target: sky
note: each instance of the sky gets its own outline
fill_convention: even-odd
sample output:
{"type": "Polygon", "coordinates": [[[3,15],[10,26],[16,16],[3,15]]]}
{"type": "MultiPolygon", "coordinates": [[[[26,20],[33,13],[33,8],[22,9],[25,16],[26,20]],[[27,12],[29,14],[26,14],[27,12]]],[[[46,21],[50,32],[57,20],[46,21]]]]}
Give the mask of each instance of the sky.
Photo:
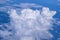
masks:
{"type": "Polygon", "coordinates": [[[30,40],[34,40],[34,38],[37,38],[35,40],[46,40],[44,39],[49,40],[60,40],[60,0],[0,0],[0,11],[3,11],[1,12],[0,13],[3,13],[1,14],[0,15],[1,16],[0,19],[1,19],[4,21],[1,22],[4,22],[4,23],[4,24],[0,25],[0,29],[2,28],[3,29],[6,31],[2,31],[0,30],[1,34],[0,32],[0,35],[5,38],[4,40],[6,40],[6,38],[9,38],[7,40],[9,39],[10,37],[10,40],[15,40],[16,37],[16,40],[21,40],[19,39],[24,40],[28,40],[28,37],[30,40]],[[7,12],[10,16],[10,20],[7,20],[7,19],[7,17],[8,17],[6,14],[7,12]],[[9,21],[10,21],[10,25],[9,23],[5,24],[5,20],[9,21]],[[6,29],[3,27],[1,26],[5,26],[9,29],[6,29]],[[4,19],[3,15],[4,16],[7,16],[6,19],[4,19]],[[7,36],[11,34],[12,35],[12,39],[11,36],[7,36]],[[5,32],[6,34],[3,33],[5,32]],[[28,35],[29,37],[26,36],[28,35]],[[6,13],[4,13],[5,11],[6,13]],[[6,35],[7,37],[5,37],[6,35]],[[11,31],[12,30],[14,31],[11,31]],[[12,32],[9,32],[10,31],[12,32]]]}

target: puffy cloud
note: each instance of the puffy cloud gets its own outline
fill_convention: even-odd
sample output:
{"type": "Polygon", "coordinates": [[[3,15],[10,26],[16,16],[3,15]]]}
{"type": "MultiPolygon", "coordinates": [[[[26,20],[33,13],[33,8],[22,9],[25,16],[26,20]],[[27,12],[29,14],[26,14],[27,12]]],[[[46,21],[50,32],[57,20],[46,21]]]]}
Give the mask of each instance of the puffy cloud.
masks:
{"type": "Polygon", "coordinates": [[[53,17],[56,13],[56,11],[52,11],[48,9],[50,8],[43,7],[42,10],[43,11],[38,10],[34,10],[29,8],[25,9],[23,9],[20,11],[20,15],[18,15],[15,9],[13,9],[9,12],[12,13],[10,15],[11,19],[11,23],[12,25],[10,26],[14,26],[16,29],[16,36],[18,36],[17,39],[19,36],[20,39],[19,40],[21,39],[22,40],[27,40],[29,36],[29,39],[33,40],[36,39],[38,40],[41,39],[39,40],[44,39],[49,39],[54,36],[48,31],[53,25],[52,22],[53,17]],[[25,38],[23,39],[21,38],[25,38]],[[31,37],[32,37],[32,38],[31,39],[31,37]]]}
{"type": "Polygon", "coordinates": [[[56,11],[50,11],[49,8],[47,8],[43,7],[42,10],[42,12],[41,12],[43,16],[44,16],[48,18],[52,18],[56,13],[56,11]]]}
{"type": "Polygon", "coordinates": [[[21,12],[21,16],[27,18],[28,19],[32,18],[30,19],[34,19],[41,14],[38,13],[41,13],[37,10],[35,10],[35,11],[31,9],[23,9],[21,12]],[[28,13],[28,14],[27,15],[27,13],[28,13]]]}
{"type": "Polygon", "coordinates": [[[10,25],[4,25],[7,26],[9,28],[11,27],[13,29],[13,32],[10,32],[6,30],[5,31],[0,31],[2,35],[4,36],[4,38],[6,38],[5,36],[7,36],[8,38],[7,38],[9,40],[10,39],[10,40],[28,40],[28,37],[30,40],[36,40],[37,39],[37,40],[45,39],[48,40],[54,36],[48,30],[51,29],[51,27],[54,25],[52,23],[53,23],[52,20],[54,20],[53,16],[56,14],[56,11],[52,11],[49,8],[45,7],[42,8],[42,10],[38,10],[36,9],[36,10],[34,10],[29,8],[31,6],[31,7],[37,7],[37,8],[41,6],[35,4],[28,4],[28,3],[24,4],[22,3],[22,4],[20,4],[20,7],[23,7],[24,9],[22,9],[20,11],[18,11],[20,14],[17,13],[17,10],[14,9],[12,9],[9,11],[10,14],[9,15],[10,15],[10,25]],[[8,35],[13,35],[11,39],[11,36],[8,35]],[[3,33],[5,32],[6,34],[3,33]],[[25,8],[24,7],[25,7],[25,8]],[[4,34],[4,35],[3,34],[4,34]],[[13,34],[14,34],[14,35],[13,34]]]}

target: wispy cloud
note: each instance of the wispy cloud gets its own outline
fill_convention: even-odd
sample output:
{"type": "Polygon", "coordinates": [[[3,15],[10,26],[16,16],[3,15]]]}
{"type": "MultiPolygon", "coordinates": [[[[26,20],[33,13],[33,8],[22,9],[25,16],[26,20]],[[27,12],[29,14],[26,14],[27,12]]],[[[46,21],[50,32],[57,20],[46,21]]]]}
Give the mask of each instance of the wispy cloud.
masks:
{"type": "Polygon", "coordinates": [[[43,6],[32,3],[21,3],[17,5],[18,4],[16,4],[12,6],[17,6],[23,8],[29,8],[30,7],[39,8],[43,6]]]}
{"type": "Polygon", "coordinates": [[[3,4],[7,2],[7,1],[11,1],[9,0],[0,0],[0,4],[3,4]]]}
{"type": "MultiPolygon", "coordinates": [[[[11,10],[10,14],[11,13],[10,15],[11,19],[11,24],[15,27],[17,31],[16,35],[19,35],[21,38],[20,39],[24,38],[23,39],[23,40],[27,40],[28,36],[30,37],[28,38],[32,40],[37,39],[37,40],[41,39],[39,40],[44,39],[48,39],[54,36],[48,31],[52,26],[52,21],[53,17],[56,13],[56,11],[50,11],[49,8],[44,7],[43,6],[42,11],[29,9],[30,8],[24,9],[22,9],[20,13],[22,14],[18,15],[16,11],[17,10],[12,9],[14,10],[11,10]],[[39,35],[39,36],[38,37],[38,35],[39,35]],[[31,39],[31,37],[32,37],[32,38],[31,39]]],[[[33,5],[34,5],[34,4],[33,3],[33,5]]],[[[17,36],[17,38],[18,38],[18,37],[17,36]]]]}

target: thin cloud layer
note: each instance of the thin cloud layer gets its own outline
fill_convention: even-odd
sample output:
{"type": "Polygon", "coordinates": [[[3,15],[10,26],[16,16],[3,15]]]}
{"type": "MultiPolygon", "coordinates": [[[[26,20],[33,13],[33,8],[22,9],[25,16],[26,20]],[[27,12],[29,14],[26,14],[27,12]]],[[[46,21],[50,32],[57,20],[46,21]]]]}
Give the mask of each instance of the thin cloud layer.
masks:
{"type": "Polygon", "coordinates": [[[31,7],[36,8],[41,8],[43,6],[32,3],[22,3],[18,4],[12,5],[15,6],[23,8],[27,8],[31,7]]]}
{"type": "Polygon", "coordinates": [[[0,0],[0,4],[3,4],[11,0],[0,0]]]}

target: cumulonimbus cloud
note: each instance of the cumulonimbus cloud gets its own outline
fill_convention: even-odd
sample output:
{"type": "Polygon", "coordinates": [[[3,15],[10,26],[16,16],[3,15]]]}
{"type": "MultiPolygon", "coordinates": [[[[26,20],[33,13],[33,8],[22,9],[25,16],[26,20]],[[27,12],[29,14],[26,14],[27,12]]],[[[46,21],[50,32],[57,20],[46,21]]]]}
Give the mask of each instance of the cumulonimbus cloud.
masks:
{"type": "MultiPolygon", "coordinates": [[[[10,26],[15,28],[13,30],[15,29],[15,31],[14,35],[15,33],[14,37],[10,38],[10,39],[10,40],[40,40],[44,39],[48,40],[54,36],[48,31],[48,30],[52,28],[53,24],[52,25],[53,22],[51,21],[55,18],[52,17],[56,14],[56,11],[52,11],[48,8],[47,7],[43,7],[41,11],[36,9],[36,10],[31,9],[29,8],[25,8],[19,11],[20,12],[19,16],[16,10],[15,9],[11,9],[11,11],[8,11],[11,13],[9,14],[11,19],[10,22],[10,26]]],[[[8,34],[13,34],[9,32],[10,33],[6,32],[8,34]]],[[[12,36],[9,36],[8,37],[7,39],[9,39],[9,38],[10,37],[12,36]]],[[[5,38],[6,38],[6,37],[5,36],[5,38]]]]}

